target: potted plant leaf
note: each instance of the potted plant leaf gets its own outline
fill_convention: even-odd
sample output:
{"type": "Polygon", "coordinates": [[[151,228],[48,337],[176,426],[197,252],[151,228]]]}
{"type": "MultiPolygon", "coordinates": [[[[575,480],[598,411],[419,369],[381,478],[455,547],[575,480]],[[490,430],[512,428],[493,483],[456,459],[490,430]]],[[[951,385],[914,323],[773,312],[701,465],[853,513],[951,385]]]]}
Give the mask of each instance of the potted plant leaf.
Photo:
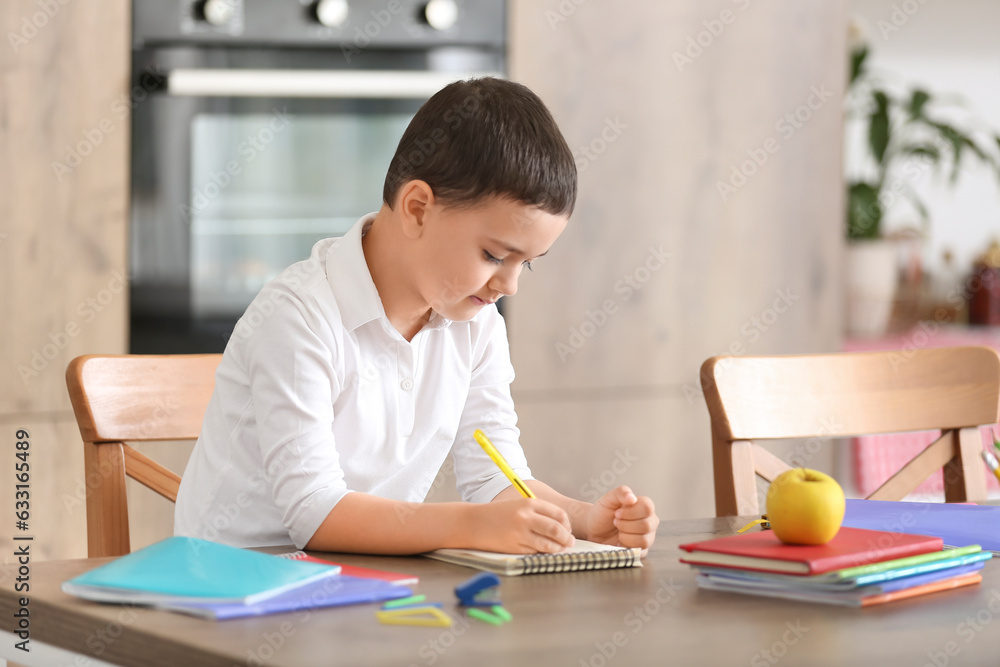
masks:
{"type": "Polygon", "coordinates": [[[847,262],[848,310],[848,333],[857,336],[875,336],[884,333],[891,314],[897,279],[895,249],[883,234],[883,220],[888,209],[907,204],[923,224],[928,223],[928,209],[910,183],[929,167],[939,174],[950,169],[949,183],[953,185],[959,178],[963,161],[972,160],[991,169],[1000,177],[1000,136],[988,129],[971,127],[972,119],[960,124],[950,120],[962,105],[944,99],[918,87],[899,93],[868,69],[868,47],[862,46],[852,51],[847,96],[847,120],[860,125],[863,132],[863,155],[847,167],[847,234],[849,241],[847,262]]]}

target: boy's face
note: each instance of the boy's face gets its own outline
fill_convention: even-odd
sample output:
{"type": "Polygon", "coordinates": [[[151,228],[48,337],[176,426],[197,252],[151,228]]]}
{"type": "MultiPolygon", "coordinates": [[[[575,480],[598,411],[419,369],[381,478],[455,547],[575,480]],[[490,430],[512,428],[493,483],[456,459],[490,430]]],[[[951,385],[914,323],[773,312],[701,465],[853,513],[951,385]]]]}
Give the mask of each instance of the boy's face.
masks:
{"type": "Polygon", "coordinates": [[[531,262],[547,252],[567,224],[568,217],[547,213],[537,208],[507,199],[491,197],[472,207],[454,207],[437,201],[427,208],[418,261],[417,289],[428,305],[441,315],[456,322],[470,320],[486,305],[516,292],[520,274],[531,262]]]}

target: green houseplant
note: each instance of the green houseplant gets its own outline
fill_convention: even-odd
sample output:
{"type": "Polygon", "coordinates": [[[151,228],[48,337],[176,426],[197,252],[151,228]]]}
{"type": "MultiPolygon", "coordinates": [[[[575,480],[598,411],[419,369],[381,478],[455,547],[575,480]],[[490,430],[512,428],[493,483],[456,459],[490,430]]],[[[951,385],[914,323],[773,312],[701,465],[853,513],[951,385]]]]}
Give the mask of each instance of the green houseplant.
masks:
{"type": "Polygon", "coordinates": [[[862,173],[849,175],[847,181],[847,237],[852,240],[879,238],[882,234],[882,220],[887,209],[903,198],[918,212],[922,223],[928,219],[926,206],[908,182],[928,164],[938,171],[950,165],[950,181],[953,185],[958,179],[963,159],[969,156],[989,167],[1000,177],[1000,159],[996,156],[1000,143],[1000,135],[988,130],[971,130],[945,120],[940,111],[947,106],[953,110],[960,105],[946,102],[920,87],[899,95],[871,73],[867,65],[868,47],[860,47],[851,54],[849,83],[847,95],[848,120],[858,119],[867,124],[865,145],[868,159],[862,173]]]}
{"type": "Polygon", "coordinates": [[[867,47],[862,46],[851,52],[849,84],[846,97],[848,138],[846,156],[854,159],[846,164],[847,210],[846,231],[849,242],[846,259],[847,333],[852,336],[869,337],[882,335],[888,326],[896,297],[897,279],[897,247],[885,238],[883,224],[886,211],[906,201],[923,224],[928,223],[928,210],[911,184],[929,168],[938,174],[950,169],[949,183],[954,184],[960,176],[962,164],[970,159],[988,167],[1000,177],[1000,136],[988,129],[975,128],[976,123],[961,106],[918,87],[900,93],[869,70],[867,47]]]}

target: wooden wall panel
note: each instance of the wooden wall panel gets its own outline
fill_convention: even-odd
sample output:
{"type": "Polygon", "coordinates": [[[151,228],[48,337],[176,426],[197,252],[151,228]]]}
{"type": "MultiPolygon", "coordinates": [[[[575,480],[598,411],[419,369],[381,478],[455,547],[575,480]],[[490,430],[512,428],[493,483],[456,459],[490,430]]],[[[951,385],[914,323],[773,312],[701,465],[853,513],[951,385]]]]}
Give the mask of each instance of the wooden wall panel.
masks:
{"type": "MultiPolygon", "coordinates": [[[[841,100],[845,84],[846,3],[817,0],[763,4],[738,1],[540,3],[512,1],[511,75],[536,91],[551,108],[577,158],[580,175],[579,203],[566,231],[506,305],[524,443],[539,477],[556,475],[572,491],[603,470],[622,447],[640,459],[621,479],[654,498],[666,518],[712,515],[710,436],[697,373],[702,361],[712,355],[834,351],[838,347],[841,318],[840,266],[842,253],[841,100]]],[[[832,468],[830,452],[812,457],[815,468],[832,468]]]]}
{"type": "MultiPolygon", "coordinates": [[[[120,353],[126,351],[127,303],[126,273],[129,123],[127,101],[129,61],[130,1],[124,0],[69,2],[62,0],[8,0],[0,5],[0,128],[0,311],[5,313],[0,328],[0,451],[7,462],[13,454],[13,429],[32,425],[37,453],[33,469],[37,492],[49,499],[73,490],[76,477],[82,477],[82,447],[68,399],[64,377],[67,362],[78,354],[100,352],[120,353]]],[[[83,515],[63,514],[39,499],[39,511],[56,511],[39,523],[38,552],[49,558],[83,554],[83,515]]],[[[12,496],[9,474],[0,476],[0,497],[5,504],[12,496]]]]}
{"type": "Polygon", "coordinates": [[[121,99],[127,95],[129,59],[129,1],[121,0],[79,3],[17,1],[3,3],[2,26],[7,43],[0,50],[0,113],[5,121],[0,126],[0,227],[6,235],[0,247],[3,286],[0,301],[5,316],[0,335],[4,372],[0,378],[0,413],[68,411],[69,407],[63,374],[69,358],[87,352],[120,352],[126,348],[126,238],[128,115],[122,116],[121,99]],[[10,34],[30,36],[14,51],[10,34]]]}

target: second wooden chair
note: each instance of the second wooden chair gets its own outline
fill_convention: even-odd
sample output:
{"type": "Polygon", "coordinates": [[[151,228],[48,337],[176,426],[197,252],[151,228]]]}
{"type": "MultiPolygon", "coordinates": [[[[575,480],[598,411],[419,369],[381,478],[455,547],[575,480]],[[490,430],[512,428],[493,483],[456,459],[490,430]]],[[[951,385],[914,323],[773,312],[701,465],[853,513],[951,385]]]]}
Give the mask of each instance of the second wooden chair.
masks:
{"type": "Polygon", "coordinates": [[[873,499],[901,500],[937,469],[945,468],[945,502],[973,501],[986,499],[985,469],[980,457],[982,443],[979,427],[1000,422],[1000,353],[988,347],[958,347],[885,352],[743,357],[719,356],[708,359],[701,368],[701,381],[711,420],[716,516],[760,514],[756,477],[771,481],[790,466],[754,441],[758,439],[829,438],[884,433],[941,429],[943,434],[868,497],[873,499]]]}

